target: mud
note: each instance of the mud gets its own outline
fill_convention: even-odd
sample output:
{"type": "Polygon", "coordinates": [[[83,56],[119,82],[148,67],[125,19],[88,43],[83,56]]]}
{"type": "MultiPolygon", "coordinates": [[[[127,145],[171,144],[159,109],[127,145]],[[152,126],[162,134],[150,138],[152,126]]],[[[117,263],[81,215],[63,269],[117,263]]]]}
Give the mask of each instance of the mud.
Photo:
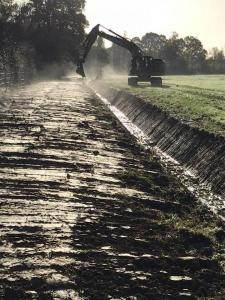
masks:
{"type": "MultiPolygon", "coordinates": [[[[209,206],[215,205],[215,210],[224,218],[224,209],[225,205],[223,200],[225,193],[225,175],[224,171],[225,167],[225,142],[224,138],[193,127],[188,124],[183,123],[182,120],[176,119],[141,97],[135,96],[128,93],[107,87],[98,82],[93,82],[89,84],[108,100],[111,105],[123,113],[128,118],[129,122],[138,128],[145,137],[148,137],[150,145],[161,152],[163,157],[167,156],[171,159],[173,159],[175,163],[185,167],[187,173],[192,174],[193,177],[198,178],[198,185],[201,185],[201,189],[208,190],[206,194],[211,192],[219,196],[214,199],[207,199],[210,203],[209,206]],[[213,203],[215,199],[218,203],[213,203]]],[[[197,192],[201,197],[201,191],[197,192]]]]}
{"type": "Polygon", "coordinates": [[[0,220],[0,290],[5,299],[131,299],[211,299],[217,297],[224,298],[224,271],[219,258],[224,252],[223,224],[202,207],[176,179],[168,175],[154,154],[137,145],[136,142],[113,116],[104,104],[85,87],[76,77],[59,81],[40,82],[9,94],[6,102],[8,108],[0,112],[1,131],[0,136],[0,220]]]}

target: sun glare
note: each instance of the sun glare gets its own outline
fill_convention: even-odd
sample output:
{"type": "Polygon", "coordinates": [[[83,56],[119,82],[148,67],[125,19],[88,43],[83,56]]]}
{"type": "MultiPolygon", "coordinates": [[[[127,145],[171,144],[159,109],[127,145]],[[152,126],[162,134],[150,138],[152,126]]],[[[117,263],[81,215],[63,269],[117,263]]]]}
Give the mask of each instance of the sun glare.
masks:
{"type": "Polygon", "coordinates": [[[99,23],[116,31],[120,34],[127,33],[128,37],[142,36],[147,32],[153,32],[166,35],[168,38],[175,30],[181,36],[193,35],[202,40],[203,44],[207,47],[212,47],[216,46],[221,47],[225,46],[225,0],[197,0],[160,0],[156,1],[150,0],[141,0],[137,3],[136,1],[124,0],[104,1],[106,0],[87,0],[85,12],[90,24],[90,28],[99,23]],[[214,6],[216,1],[219,6],[214,6]],[[209,19],[211,26],[208,25],[209,19]]]}

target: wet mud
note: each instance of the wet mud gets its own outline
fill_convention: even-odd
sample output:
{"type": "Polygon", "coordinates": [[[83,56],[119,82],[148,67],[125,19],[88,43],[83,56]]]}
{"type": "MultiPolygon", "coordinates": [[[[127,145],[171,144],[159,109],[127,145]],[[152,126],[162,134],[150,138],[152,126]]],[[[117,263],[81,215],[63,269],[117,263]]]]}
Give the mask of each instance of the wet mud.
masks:
{"type": "Polygon", "coordinates": [[[176,179],[167,174],[154,154],[138,145],[132,137],[111,114],[107,107],[76,78],[58,81],[40,82],[8,94],[6,109],[0,111],[0,221],[0,291],[5,299],[131,299],[221,299],[225,298],[223,261],[225,236],[223,223],[205,209],[201,205],[176,179]]]}
{"type": "Polygon", "coordinates": [[[125,114],[129,120],[144,132],[144,134],[150,138],[153,145],[183,165],[191,171],[199,176],[200,182],[211,187],[214,193],[221,194],[224,198],[225,192],[225,175],[224,171],[225,165],[225,138],[206,131],[195,128],[174,117],[165,112],[160,108],[152,104],[147,100],[143,99],[143,96],[137,97],[126,92],[107,87],[99,82],[94,82],[90,84],[114,106],[125,114]]]}

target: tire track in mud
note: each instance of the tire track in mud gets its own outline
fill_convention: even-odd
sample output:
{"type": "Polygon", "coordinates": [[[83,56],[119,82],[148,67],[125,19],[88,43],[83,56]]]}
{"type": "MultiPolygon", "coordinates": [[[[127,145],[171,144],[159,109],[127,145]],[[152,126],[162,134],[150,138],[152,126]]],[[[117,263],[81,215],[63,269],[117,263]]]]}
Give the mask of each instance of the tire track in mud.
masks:
{"type": "MultiPolygon", "coordinates": [[[[212,222],[215,227],[210,215],[197,206],[193,198],[174,180],[166,175],[155,157],[149,158],[147,152],[139,147],[131,137],[110,114],[108,110],[76,79],[58,81],[42,82],[27,87],[23,90],[11,92],[7,100],[7,109],[0,111],[0,203],[1,217],[0,234],[0,284],[4,289],[5,299],[198,299],[195,297],[211,297],[223,295],[224,281],[223,271],[213,255],[217,249],[210,238],[201,233],[175,225],[188,218],[196,226],[212,222]]],[[[222,224],[215,224],[219,229],[222,224]]]]}

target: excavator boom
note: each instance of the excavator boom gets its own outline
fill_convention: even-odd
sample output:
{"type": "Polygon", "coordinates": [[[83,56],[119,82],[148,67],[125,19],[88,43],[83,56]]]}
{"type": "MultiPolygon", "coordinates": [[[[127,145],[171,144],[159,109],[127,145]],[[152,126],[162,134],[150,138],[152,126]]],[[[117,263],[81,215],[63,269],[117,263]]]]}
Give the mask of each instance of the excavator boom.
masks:
{"type": "Polygon", "coordinates": [[[95,26],[88,35],[82,44],[82,45],[79,51],[79,60],[78,60],[76,72],[83,77],[85,77],[85,71],[84,73],[83,63],[84,63],[89,52],[92,46],[95,42],[98,36],[99,32],[99,26],[100,26],[99,24],[95,26]]]}
{"type": "Polygon", "coordinates": [[[85,74],[83,65],[91,48],[99,36],[117,45],[126,49],[130,52],[132,57],[130,73],[129,72],[128,85],[137,85],[138,81],[150,81],[152,85],[157,86],[162,86],[162,79],[159,77],[152,77],[155,76],[159,76],[164,75],[165,70],[165,66],[164,62],[160,59],[155,59],[150,56],[144,56],[142,50],[132,41],[118,34],[113,31],[102,26],[98,24],[91,30],[82,44],[79,53],[79,59],[77,64],[77,68],[76,72],[85,78],[85,74]],[[102,28],[100,31],[100,27],[102,28]]]}
{"type": "Polygon", "coordinates": [[[130,52],[133,57],[140,57],[142,56],[142,52],[140,48],[134,43],[111,30],[104,27],[99,24],[98,23],[91,31],[87,36],[82,45],[80,51],[79,60],[77,64],[77,68],[76,72],[82,76],[83,77],[85,77],[84,69],[83,68],[83,64],[85,61],[88,54],[91,49],[91,48],[97,39],[97,37],[101,37],[124,48],[126,48],[130,52]],[[112,33],[114,35],[111,35],[101,30],[100,31],[100,26],[106,30],[112,33]]]}

